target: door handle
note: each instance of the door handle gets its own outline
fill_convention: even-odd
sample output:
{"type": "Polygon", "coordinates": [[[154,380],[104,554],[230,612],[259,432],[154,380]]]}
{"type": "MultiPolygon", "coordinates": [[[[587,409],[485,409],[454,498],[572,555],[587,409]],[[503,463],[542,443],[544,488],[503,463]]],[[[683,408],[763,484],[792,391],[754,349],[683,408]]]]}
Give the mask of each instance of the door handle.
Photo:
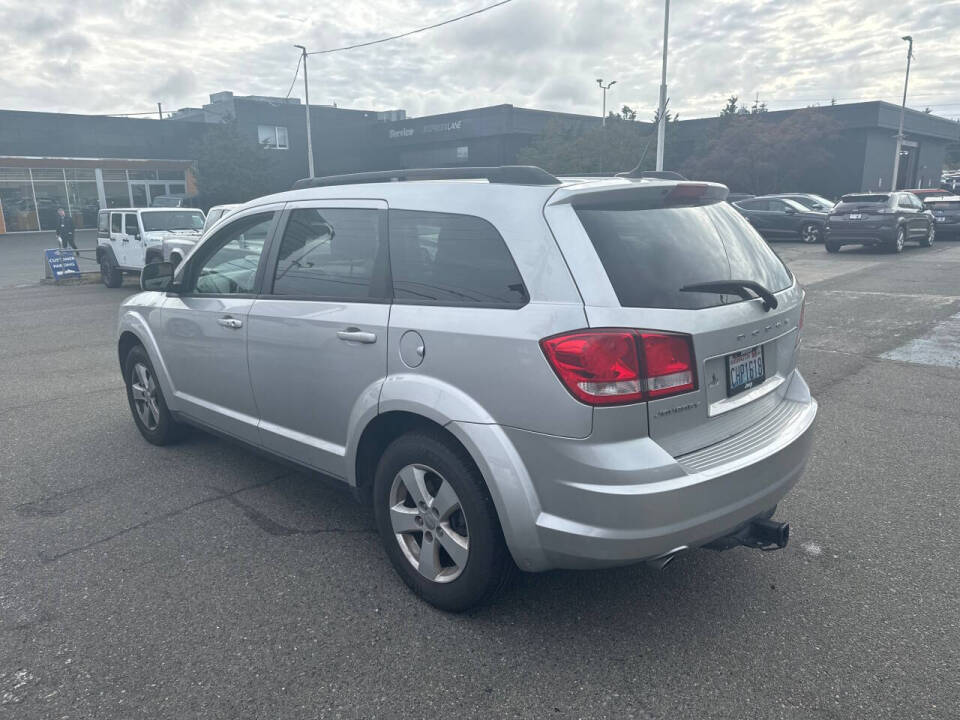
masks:
{"type": "Polygon", "coordinates": [[[222,317],[224,318],[219,318],[217,322],[222,326],[232,329],[237,329],[241,328],[243,324],[242,320],[230,317],[222,317]]]}
{"type": "Polygon", "coordinates": [[[361,331],[359,328],[353,327],[348,328],[337,332],[337,337],[342,340],[349,342],[353,342],[369,344],[375,343],[377,339],[376,333],[361,331]]]}

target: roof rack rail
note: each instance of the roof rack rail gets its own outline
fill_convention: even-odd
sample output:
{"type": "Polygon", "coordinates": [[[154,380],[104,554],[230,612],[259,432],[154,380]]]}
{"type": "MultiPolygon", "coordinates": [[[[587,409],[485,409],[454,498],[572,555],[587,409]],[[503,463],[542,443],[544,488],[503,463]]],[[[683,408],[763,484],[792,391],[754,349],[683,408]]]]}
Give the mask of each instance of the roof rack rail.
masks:
{"type": "Polygon", "coordinates": [[[335,175],[301,179],[294,183],[293,189],[344,185],[429,180],[485,179],[492,183],[524,185],[555,185],[561,182],[558,178],[536,166],[500,166],[494,167],[423,168],[335,175]]]}

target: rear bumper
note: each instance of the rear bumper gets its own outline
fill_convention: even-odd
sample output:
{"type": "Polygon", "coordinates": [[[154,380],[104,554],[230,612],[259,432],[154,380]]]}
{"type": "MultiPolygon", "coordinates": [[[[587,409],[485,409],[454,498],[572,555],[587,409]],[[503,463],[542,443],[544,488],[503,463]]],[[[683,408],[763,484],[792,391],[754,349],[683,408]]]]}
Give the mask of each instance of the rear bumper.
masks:
{"type": "MultiPolygon", "coordinates": [[[[560,438],[502,427],[523,467],[517,474],[529,479],[524,500],[531,510],[532,527],[516,533],[513,521],[504,523],[505,538],[520,567],[529,570],[556,568],[593,568],[620,565],[655,558],[680,547],[699,547],[723,536],[776,505],[801,477],[809,454],[817,405],[801,375],[794,373],[786,398],[778,409],[751,429],[697,452],[674,459],[648,437],[606,442],[560,438]]],[[[495,468],[490,467],[493,483],[497,483],[495,468]]]]}
{"type": "Polygon", "coordinates": [[[852,244],[875,245],[892,243],[895,238],[896,226],[873,228],[863,228],[840,226],[834,225],[827,225],[825,237],[827,242],[842,244],[852,244]]]}

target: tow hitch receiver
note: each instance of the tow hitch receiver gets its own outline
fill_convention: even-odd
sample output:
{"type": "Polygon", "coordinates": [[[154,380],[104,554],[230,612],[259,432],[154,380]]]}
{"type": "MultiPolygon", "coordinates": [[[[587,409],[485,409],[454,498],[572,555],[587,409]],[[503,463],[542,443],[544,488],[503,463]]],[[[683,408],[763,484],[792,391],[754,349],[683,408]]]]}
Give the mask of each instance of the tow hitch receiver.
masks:
{"type": "Polygon", "coordinates": [[[789,523],[780,523],[767,518],[755,518],[742,526],[732,534],[719,538],[704,546],[705,548],[721,551],[726,550],[739,546],[743,546],[766,550],[782,549],[788,544],[789,536],[789,523]]]}

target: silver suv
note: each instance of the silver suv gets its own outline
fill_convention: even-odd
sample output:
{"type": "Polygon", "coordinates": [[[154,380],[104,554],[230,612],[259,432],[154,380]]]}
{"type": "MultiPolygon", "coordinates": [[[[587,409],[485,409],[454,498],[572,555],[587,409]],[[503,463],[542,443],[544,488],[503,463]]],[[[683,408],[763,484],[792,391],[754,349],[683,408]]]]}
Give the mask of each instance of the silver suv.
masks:
{"type": "Polygon", "coordinates": [[[490,599],[515,569],[599,568],[644,561],[660,566],[690,547],[785,546],[789,527],[770,519],[778,502],[798,480],[806,463],[817,404],[795,365],[803,317],[804,290],[746,220],[724,201],[727,189],[715,184],[624,178],[558,179],[537,168],[504,168],[362,174],[301,181],[299,189],[249,202],[220,223],[175,270],[163,263],[144,268],[141,293],[126,300],[119,314],[119,355],[134,421],[145,438],[159,446],[173,441],[187,424],[211,429],[343,481],[371,506],[388,555],[406,584],[434,605],[456,611],[490,599]]]}

